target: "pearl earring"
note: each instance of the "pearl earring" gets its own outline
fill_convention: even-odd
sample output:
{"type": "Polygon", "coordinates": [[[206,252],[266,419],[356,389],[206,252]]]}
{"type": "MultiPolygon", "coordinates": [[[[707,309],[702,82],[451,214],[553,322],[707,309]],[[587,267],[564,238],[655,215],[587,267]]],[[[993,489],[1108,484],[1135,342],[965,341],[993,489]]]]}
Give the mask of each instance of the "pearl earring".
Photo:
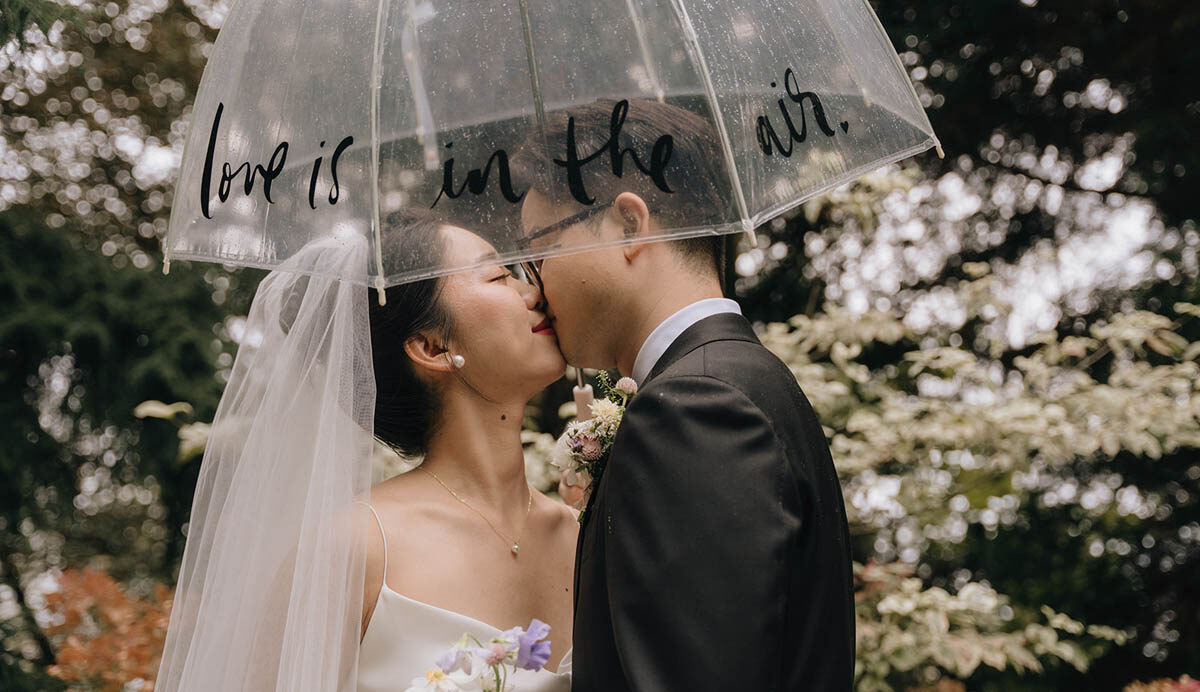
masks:
{"type": "Polygon", "coordinates": [[[455,368],[460,369],[465,366],[465,359],[462,355],[454,354],[451,359],[452,363],[455,368]]]}

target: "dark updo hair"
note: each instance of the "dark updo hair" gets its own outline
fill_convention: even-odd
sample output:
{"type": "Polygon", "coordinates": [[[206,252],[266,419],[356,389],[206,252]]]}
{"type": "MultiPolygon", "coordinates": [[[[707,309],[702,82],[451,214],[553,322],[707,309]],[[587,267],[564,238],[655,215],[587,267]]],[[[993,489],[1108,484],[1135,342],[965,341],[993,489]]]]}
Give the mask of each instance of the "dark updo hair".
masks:
{"type": "MultiPolygon", "coordinates": [[[[402,455],[411,457],[426,454],[436,424],[440,406],[439,393],[420,377],[403,347],[408,338],[428,329],[448,339],[451,332],[451,319],[439,300],[444,279],[439,277],[395,285],[385,289],[386,304],[380,306],[376,289],[368,289],[370,331],[374,376],[377,390],[374,417],[374,434],[377,439],[402,455]]],[[[403,210],[385,216],[382,232],[382,252],[385,266],[441,266],[445,241],[438,231],[446,222],[435,216],[403,210]]]]}

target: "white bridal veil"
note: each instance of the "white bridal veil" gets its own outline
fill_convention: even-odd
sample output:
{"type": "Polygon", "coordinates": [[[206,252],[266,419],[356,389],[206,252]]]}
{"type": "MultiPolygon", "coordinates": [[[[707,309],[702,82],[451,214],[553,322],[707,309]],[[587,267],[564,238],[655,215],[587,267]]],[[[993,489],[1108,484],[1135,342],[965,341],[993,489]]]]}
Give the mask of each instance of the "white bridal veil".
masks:
{"type": "Polygon", "coordinates": [[[372,366],[366,287],[328,276],[367,276],[368,244],[360,238],[327,238],[311,243],[264,279],[256,293],[230,379],[216,414],[197,485],[184,556],[156,690],[192,692],[318,692],[355,689],[366,546],[355,526],[355,499],[369,490],[375,389],[372,366]]]}

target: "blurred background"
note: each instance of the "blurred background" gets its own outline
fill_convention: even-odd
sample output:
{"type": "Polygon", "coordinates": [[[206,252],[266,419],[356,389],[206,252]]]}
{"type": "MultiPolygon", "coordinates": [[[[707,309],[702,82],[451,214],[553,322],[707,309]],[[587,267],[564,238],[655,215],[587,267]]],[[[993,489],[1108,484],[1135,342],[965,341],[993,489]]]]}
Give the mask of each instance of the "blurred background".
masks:
{"type": "MultiPolygon", "coordinates": [[[[964,692],[968,690],[1200,690],[1187,674],[1200,675],[1200,184],[1200,5],[1179,0],[908,0],[874,3],[946,150],[877,171],[758,229],[758,247],[730,238],[730,287],[770,348],[788,363],[818,411],[841,475],[855,543],[859,690],[964,692]]],[[[230,4],[205,0],[0,0],[0,690],[151,690],[206,434],[241,335],[242,320],[262,272],[179,262],[163,277],[160,248],[197,81],[230,4]]],[[[544,461],[571,408],[566,379],[531,404],[525,434],[530,479],[549,491],[555,482],[544,461]]],[[[406,465],[380,454],[379,477],[406,465]]]]}

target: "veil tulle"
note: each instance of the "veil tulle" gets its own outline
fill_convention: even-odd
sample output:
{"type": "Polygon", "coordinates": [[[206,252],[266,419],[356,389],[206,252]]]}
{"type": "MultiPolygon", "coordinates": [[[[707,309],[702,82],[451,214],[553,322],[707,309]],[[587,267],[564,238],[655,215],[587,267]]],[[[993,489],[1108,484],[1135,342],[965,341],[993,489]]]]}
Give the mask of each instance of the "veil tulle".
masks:
{"type": "Polygon", "coordinates": [[[355,689],[362,602],[366,534],[355,529],[363,508],[354,501],[369,490],[375,391],[370,344],[367,287],[327,276],[367,276],[369,253],[365,240],[327,238],[311,243],[262,281],[254,298],[232,373],[216,413],[195,492],[187,541],[156,688],[161,691],[212,692],[238,691],[317,692],[355,689]]]}

